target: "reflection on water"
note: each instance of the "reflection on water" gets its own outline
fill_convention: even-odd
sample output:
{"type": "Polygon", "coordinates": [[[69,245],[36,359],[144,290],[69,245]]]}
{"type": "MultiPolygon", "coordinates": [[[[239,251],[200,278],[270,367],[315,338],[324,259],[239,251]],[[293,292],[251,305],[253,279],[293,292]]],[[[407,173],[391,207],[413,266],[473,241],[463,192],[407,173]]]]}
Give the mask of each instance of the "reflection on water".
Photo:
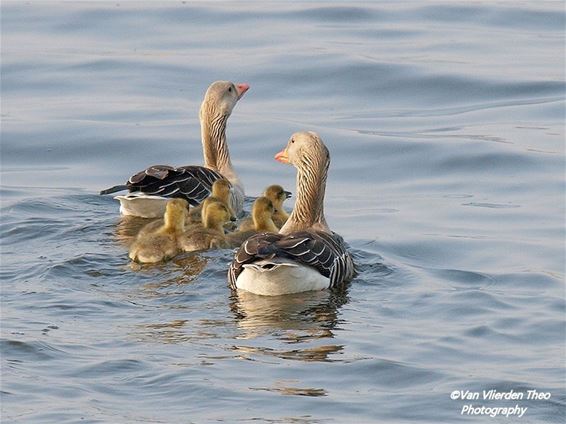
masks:
{"type": "Polygon", "coordinates": [[[331,344],[313,346],[309,343],[315,340],[326,340],[331,341],[334,336],[333,331],[339,323],[338,314],[339,309],[348,302],[347,291],[343,291],[325,291],[274,297],[256,295],[243,291],[239,291],[233,294],[230,306],[240,330],[237,340],[253,340],[268,335],[275,337],[286,345],[293,345],[293,349],[276,349],[268,347],[235,344],[233,350],[243,357],[250,357],[258,353],[269,356],[275,356],[281,358],[308,361],[328,361],[332,355],[340,352],[344,346],[331,344]],[[301,348],[302,342],[306,345],[301,348]]]}
{"type": "MultiPolygon", "coordinates": [[[[201,341],[221,339],[227,331],[235,334],[227,349],[235,354],[237,358],[255,360],[258,356],[275,357],[282,359],[304,361],[330,361],[339,360],[335,356],[343,351],[344,345],[333,343],[334,332],[339,323],[339,308],[348,302],[347,292],[322,291],[305,294],[297,294],[280,297],[271,297],[259,296],[244,292],[233,293],[230,308],[233,321],[223,317],[216,319],[201,318],[192,320],[182,318],[190,306],[177,302],[172,303],[169,307],[177,312],[178,319],[161,322],[148,322],[134,326],[131,336],[138,340],[168,343],[182,343],[199,340],[201,341]],[[273,348],[273,340],[279,341],[281,346],[289,346],[289,348],[273,348]],[[268,344],[262,347],[264,340],[268,344]]],[[[138,292],[138,299],[159,298],[163,300],[170,296],[176,299],[182,299],[187,297],[186,288],[178,287],[188,282],[183,280],[186,276],[182,275],[175,280],[169,279],[162,282],[152,282],[144,284],[138,292]]],[[[191,262],[199,267],[206,265],[206,260],[192,256],[191,262]]],[[[217,355],[207,356],[208,360],[219,359],[217,355]]]]}
{"type": "Polygon", "coordinates": [[[183,320],[179,319],[168,322],[160,323],[155,323],[145,324],[137,326],[135,331],[130,335],[138,340],[143,340],[149,342],[158,342],[167,344],[174,343],[181,343],[191,341],[191,336],[183,329],[187,323],[187,320],[183,320]]]}
{"type": "Polygon", "coordinates": [[[205,269],[211,257],[198,253],[180,254],[167,263],[155,264],[141,264],[134,262],[130,262],[129,266],[133,271],[140,272],[145,272],[155,276],[158,281],[150,281],[140,286],[140,293],[145,297],[158,297],[170,295],[178,293],[184,290],[183,286],[189,284],[199,277],[205,269]],[[178,272],[172,273],[167,273],[167,269],[174,269],[178,272]]]}
{"type": "Polygon", "coordinates": [[[240,327],[246,332],[244,338],[252,338],[261,335],[264,330],[270,332],[274,329],[287,330],[310,330],[317,328],[331,330],[338,324],[337,315],[338,309],[348,301],[347,291],[341,292],[324,291],[273,297],[269,296],[260,296],[240,290],[232,296],[231,309],[240,327]]]}
{"type": "MultiPolygon", "coordinates": [[[[241,345],[237,345],[233,347],[234,352],[242,359],[250,359],[252,360],[259,355],[270,356],[282,359],[310,362],[324,362],[334,360],[332,356],[339,353],[343,350],[344,346],[340,345],[325,345],[313,347],[306,347],[302,349],[298,348],[286,350],[287,349],[275,349],[267,347],[256,347],[241,345]]],[[[316,338],[325,337],[331,337],[328,335],[322,337],[320,334],[315,336],[316,338]]]]}
{"type": "Polygon", "coordinates": [[[275,387],[268,388],[268,387],[263,388],[257,387],[258,388],[251,387],[250,390],[261,390],[265,391],[278,393],[284,395],[303,396],[318,397],[327,395],[327,393],[324,389],[291,387],[286,385],[289,384],[298,383],[298,381],[282,381],[277,383],[275,387]]]}
{"type": "Polygon", "coordinates": [[[128,249],[139,232],[145,225],[149,223],[158,220],[156,219],[149,219],[132,216],[121,216],[115,228],[115,239],[123,246],[128,249]]]}

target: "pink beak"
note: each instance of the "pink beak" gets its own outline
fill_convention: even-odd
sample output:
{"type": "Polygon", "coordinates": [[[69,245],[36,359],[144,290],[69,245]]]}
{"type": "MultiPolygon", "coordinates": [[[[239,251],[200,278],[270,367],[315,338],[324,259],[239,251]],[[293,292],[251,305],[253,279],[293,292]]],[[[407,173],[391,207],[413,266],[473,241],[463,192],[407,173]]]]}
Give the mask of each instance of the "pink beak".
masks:
{"type": "Polygon", "coordinates": [[[239,99],[248,91],[250,87],[249,84],[245,83],[238,83],[236,84],[235,84],[238,95],[238,99],[239,99]]]}

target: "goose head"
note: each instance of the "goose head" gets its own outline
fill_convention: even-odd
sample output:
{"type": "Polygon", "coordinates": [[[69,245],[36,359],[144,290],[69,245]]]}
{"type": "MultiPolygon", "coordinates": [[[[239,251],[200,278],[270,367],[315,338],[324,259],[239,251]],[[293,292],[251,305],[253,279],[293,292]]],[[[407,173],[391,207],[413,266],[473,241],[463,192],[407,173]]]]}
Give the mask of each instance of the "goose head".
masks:
{"type": "Polygon", "coordinates": [[[164,218],[165,227],[170,228],[176,229],[180,231],[184,231],[185,221],[188,215],[189,209],[189,203],[184,199],[179,198],[175,198],[168,201],[166,207],[164,218]]]}
{"type": "Polygon", "coordinates": [[[227,117],[231,115],[233,109],[238,101],[245,93],[249,89],[249,85],[245,83],[233,83],[229,81],[216,81],[209,86],[206,92],[200,111],[200,116],[202,120],[205,115],[219,116],[223,116],[227,117]]]}
{"type": "Polygon", "coordinates": [[[292,164],[299,169],[311,168],[320,165],[328,165],[330,161],[329,151],[318,134],[312,131],[294,133],[289,140],[285,149],[275,155],[275,159],[282,163],[292,164]]]}
{"type": "Polygon", "coordinates": [[[213,201],[206,205],[204,211],[204,227],[211,229],[218,229],[223,232],[222,228],[225,223],[237,221],[235,217],[224,203],[219,201],[213,201]]]}
{"type": "Polygon", "coordinates": [[[328,232],[330,231],[324,216],[324,199],[328,169],[330,164],[330,153],[318,134],[311,131],[294,133],[283,150],[275,155],[275,159],[280,162],[294,165],[297,170],[297,176],[296,201],[291,215],[280,231],[281,234],[289,234],[290,232],[313,228],[328,232]]]}

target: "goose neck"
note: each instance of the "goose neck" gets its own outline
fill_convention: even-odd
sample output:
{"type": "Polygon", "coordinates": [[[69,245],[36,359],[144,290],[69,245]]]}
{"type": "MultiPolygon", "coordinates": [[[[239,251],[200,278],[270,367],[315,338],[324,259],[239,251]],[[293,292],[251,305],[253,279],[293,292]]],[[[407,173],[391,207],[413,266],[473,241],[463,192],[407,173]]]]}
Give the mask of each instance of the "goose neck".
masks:
{"type": "Polygon", "coordinates": [[[326,222],[324,214],[324,201],[328,164],[326,163],[313,168],[312,165],[298,167],[296,190],[297,198],[293,210],[284,226],[280,230],[280,234],[288,234],[295,231],[305,230],[313,226],[326,231],[330,231],[326,222]]]}
{"type": "Polygon", "coordinates": [[[204,165],[208,168],[216,170],[222,173],[222,169],[228,167],[232,167],[230,160],[230,153],[226,141],[226,122],[229,116],[223,115],[214,116],[206,113],[201,120],[202,144],[202,148],[204,156],[204,165]]]}

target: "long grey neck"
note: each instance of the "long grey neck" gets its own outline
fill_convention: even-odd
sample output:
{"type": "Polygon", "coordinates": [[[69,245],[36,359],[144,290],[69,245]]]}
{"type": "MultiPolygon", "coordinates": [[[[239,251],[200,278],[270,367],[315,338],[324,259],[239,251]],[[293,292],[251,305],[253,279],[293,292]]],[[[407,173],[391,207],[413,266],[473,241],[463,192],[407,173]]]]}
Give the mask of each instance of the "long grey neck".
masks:
{"type": "Polygon", "coordinates": [[[324,216],[324,201],[325,191],[329,162],[321,158],[312,160],[305,158],[304,163],[298,166],[296,190],[297,198],[293,210],[284,226],[280,229],[279,233],[285,234],[310,228],[330,232],[324,216]]]}
{"type": "Polygon", "coordinates": [[[202,140],[204,159],[204,166],[219,172],[230,181],[237,178],[231,163],[230,156],[226,140],[226,126],[228,115],[215,114],[214,111],[210,110],[203,104],[200,115],[202,140]]]}

